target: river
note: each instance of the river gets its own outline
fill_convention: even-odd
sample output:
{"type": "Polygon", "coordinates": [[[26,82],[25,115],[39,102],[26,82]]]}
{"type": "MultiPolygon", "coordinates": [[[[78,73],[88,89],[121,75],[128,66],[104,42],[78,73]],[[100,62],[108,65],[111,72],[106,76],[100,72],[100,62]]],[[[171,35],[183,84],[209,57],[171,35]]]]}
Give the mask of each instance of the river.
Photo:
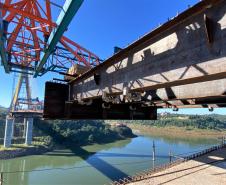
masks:
{"type": "Polygon", "coordinates": [[[119,178],[134,174],[143,170],[149,169],[153,167],[152,154],[152,145],[154,140],[156,147],[156,157],[155,166],[169,162],[169,151],[172,151],[173,155],[184,155],[201,150],[210,146],[216,144],[217,140],[183,138],[185,139],[173,139],[161,137],[154,137],[147,135],[141,135],[135,138],[116,142],[108,144],[87,146],[82,148],[66,149],[61,149],[41,155],[29,156],[10,160],[0,161],[0,170],[7,173],[3,173],[4,182],[3,185],[92,185],[96,184],[97,185],[106,184],[119,178]]]}

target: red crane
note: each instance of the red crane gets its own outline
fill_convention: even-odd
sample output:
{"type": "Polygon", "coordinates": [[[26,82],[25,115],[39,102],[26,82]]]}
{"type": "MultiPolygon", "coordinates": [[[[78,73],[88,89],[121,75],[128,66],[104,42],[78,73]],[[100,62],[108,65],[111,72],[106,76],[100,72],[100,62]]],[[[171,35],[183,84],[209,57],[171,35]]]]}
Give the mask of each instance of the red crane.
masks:
{"type": "MultiPolygon", "coordinates": [[[[4,3],[0,3],[0,11],[2,19],[2,29],[1,40],[4,46],[1,50],[1,53],[6,53],[5,62],[3,55],[2,62],[5,68],[6,72],[16,72],[34,74],[41,61],[40,61],[43,54],[47,51],[48,45],[48,40],[51,34],[51,32],[59,26],[53,19],[52,16],[53,7],[62,9],[62,5],[57,4],[48,0],[5,0],[4,3]]],[[[101,61],[98,56],[71,40],[65,36],[61,36],[58,43],[51,52],[46,63],[42,67],[38,74],[38,75],[42,75],[49,71],[58,72],[62,74],[67,73],[68,69],[74,65],[77,64],[84,66],[90,67],[98,65],[101,61]]]]}

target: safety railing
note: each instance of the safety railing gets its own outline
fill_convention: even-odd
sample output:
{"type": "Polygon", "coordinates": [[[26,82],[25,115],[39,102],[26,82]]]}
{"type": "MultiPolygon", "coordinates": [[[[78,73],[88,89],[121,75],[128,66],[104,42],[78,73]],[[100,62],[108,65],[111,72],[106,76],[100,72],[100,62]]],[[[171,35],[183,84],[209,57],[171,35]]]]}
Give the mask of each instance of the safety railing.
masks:
{"type": "Polygon", "coordinates": [[[226,147],[226,145],[225,143],[223,144],[211,147],[196,153],[190,155],[185,157],[177,157],[179,158],[175,160],[170,162],[156,167],[150,170],[145,170],[141,172],[134,174],[136,175],[126,177],[126,178],[120,179],[117,181],[115,181],[109,184],[114,185],[125,185],[130,183],[139,181],[144,180],[148,178],[152,175],[156,173],[160,172],[167,169],[182,163],[196,158],[204,155],[209,153],[226,147]]]}

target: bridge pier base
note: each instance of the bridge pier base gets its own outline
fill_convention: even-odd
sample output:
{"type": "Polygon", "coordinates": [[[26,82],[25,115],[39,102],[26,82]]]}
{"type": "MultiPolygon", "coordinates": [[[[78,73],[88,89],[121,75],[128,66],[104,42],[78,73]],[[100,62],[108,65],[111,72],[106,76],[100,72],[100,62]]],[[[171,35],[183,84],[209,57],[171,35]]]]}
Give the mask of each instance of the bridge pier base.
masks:
{"type": "Polygon", "coordinates": [[[5,148],[9,148],[11,146],[13,134],[14,124],[14,118],[8,117],[6,119],[5,131],[4,142],[4,146],[5,148]]]}
{"type": "Polygon", "coordinates": [[[27,118],[24,118],[23,129],[23,138],[26,138],[26,134],[27,122],[27,118]]]}
{"type": "Polygon", "coordinates": [[[26,131],[25,144],[27,145],[31,145],[32,143],[32,138],[33,124],[33,118],[25,118],[27,121],[26,127],[26,131]]]}

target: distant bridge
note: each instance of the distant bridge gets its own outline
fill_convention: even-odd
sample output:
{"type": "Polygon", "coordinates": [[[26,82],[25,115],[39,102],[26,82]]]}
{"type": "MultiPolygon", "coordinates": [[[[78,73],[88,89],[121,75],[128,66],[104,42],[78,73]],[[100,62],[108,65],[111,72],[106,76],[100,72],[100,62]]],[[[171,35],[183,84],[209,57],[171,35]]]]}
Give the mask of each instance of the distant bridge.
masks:
{"type": "Polygon", "coordinates": [[[101,64],[66,84],[62,84],[47,82],[45,96],[44,117],[54,119],[58,118],[65,119],[157,119],[157,108],[172,108],[176,110],[180,108],[208,107],[211,111],[214,107],[226,107],[226,101],[226,0],[205,0],[200,2],[143,37],[126,48],[121,50],[101,64]]]}

